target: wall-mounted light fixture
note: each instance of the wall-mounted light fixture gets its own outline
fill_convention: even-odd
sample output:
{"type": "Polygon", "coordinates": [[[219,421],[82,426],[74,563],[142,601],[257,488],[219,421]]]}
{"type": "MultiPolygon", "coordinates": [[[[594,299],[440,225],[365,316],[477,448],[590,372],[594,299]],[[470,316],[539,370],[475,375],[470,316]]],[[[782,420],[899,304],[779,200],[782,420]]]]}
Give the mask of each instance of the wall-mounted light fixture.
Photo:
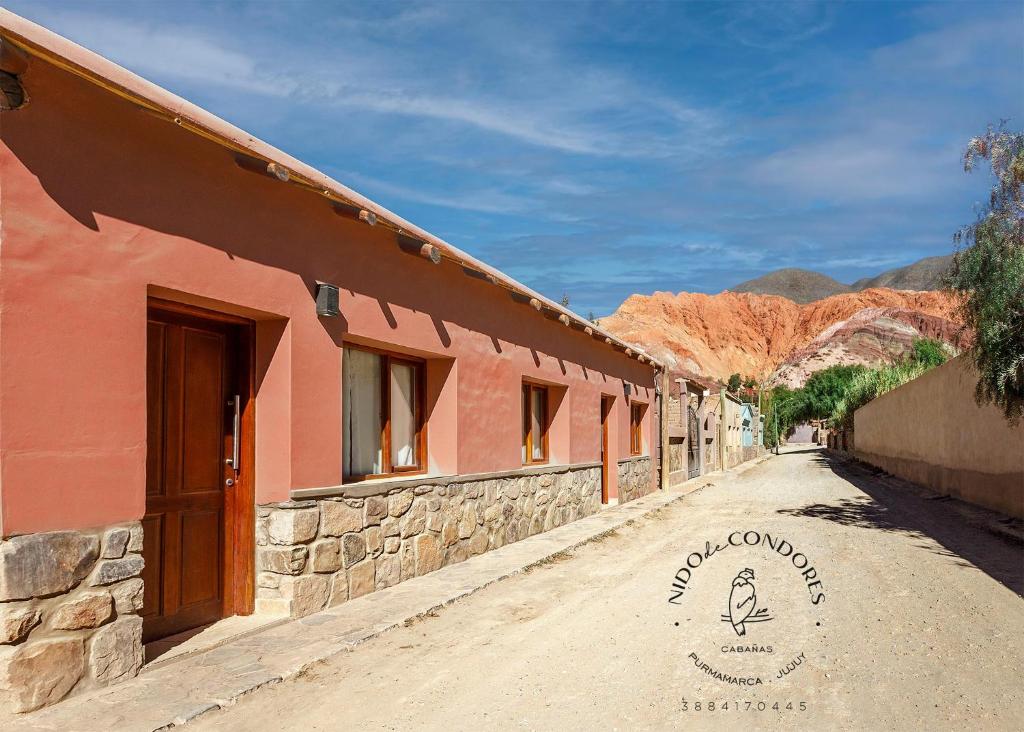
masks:
{"type": "Polygon", "coordinates": [[[631,395],[632,391],[632,384],[624,382],[623,385],[624,392],[624,396],[628,399],[631,395]]]}
{"type": "Polygon", "coordinates": [[[337,286],[328,283],[316,281],[316,312],[319,317],[335,317],[340,314],[339,303],[339,290],[337,286]]]}

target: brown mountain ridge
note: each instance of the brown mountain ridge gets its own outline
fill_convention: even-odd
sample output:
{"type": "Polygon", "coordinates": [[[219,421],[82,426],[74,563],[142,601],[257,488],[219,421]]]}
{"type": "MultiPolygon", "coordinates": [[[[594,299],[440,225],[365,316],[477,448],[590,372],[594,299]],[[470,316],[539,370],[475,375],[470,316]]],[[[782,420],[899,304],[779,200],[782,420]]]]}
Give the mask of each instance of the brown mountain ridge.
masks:
{"type": "Polygon", "coordinates": [[[925,258],[906,266],[888,270],[872,277],[863,278],[849,285],[845,284],[818,272],[796,268],[788,268],[776,270],[734,286],[729,291],[782,296],[802,305],[837,294],[882,287],[893,289],[926,291],[942,289],[942,278],[950,267],[952,255],[925,258]]]}

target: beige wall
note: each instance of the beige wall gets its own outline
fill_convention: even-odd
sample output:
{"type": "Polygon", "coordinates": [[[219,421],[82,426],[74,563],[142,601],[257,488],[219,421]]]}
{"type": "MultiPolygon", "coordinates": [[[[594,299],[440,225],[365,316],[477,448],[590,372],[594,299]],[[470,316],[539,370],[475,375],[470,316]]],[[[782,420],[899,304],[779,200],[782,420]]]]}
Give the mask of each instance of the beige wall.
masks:
{"type": "Polygon", "coordinates": [[[855,412],[856,458],[898,476],[947,494],[1024,519],[1024,421],[1012,428],[998,410],[990,405],[979,407],[973,399],[977,376],[967,358],[960,357],[871,402],[855,412]]]}

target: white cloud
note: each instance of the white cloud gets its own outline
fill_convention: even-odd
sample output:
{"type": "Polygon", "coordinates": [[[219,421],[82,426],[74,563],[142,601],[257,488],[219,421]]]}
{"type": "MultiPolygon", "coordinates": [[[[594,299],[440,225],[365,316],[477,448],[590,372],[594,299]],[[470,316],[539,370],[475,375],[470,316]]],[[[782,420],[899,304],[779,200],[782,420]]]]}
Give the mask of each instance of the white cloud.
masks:
{"type": "Polygon", "coordinates": [[[446,197],[429,193],[430,188],[414,188],[393,184],[378,178],[350,171],[343,171],[338,175],[339,179],[356,184],[376,194],[397,198],[402,200],[447,208],[507,215],[526,211],[537,207],[537,203],[529,199],[497,190],[481,190],[466,192],[454,192],[446,197]]]}
{"type": "MultiPolygon", "coordinates": [[[[39,21],[70,34],[72,39],[159,83],[186,82],[190,85],[215,86],[277,98],[291,98],[304,103],[445,123],[552,150],[581,155],[635,159],[691,156],[704,153],[714,142],[720,126],[714,114],[653,90],[608,67],[574,63],[559,55],[557,47],[514,48],[517,68],[503,66],[508,50],[493,49],[503,84],[481,83],[468,66],[424,68],[422,44],[396,45],[384,31],[388,26],[412,30],[436,21],[441,11],[436,8],[412,9],[386,20],[336,19],[331,22],[355,35],[332,47],[329,55],[272,36],[243,39],[232,33],[178,24],[126,20],[98,12],[71,10],[59,6],[32,13],[39,21]],[[367,24],[374,26],[375,33],[363,32],[367,24]]],[[[528,29],[502,29],[513,36],[528,29]]]]}

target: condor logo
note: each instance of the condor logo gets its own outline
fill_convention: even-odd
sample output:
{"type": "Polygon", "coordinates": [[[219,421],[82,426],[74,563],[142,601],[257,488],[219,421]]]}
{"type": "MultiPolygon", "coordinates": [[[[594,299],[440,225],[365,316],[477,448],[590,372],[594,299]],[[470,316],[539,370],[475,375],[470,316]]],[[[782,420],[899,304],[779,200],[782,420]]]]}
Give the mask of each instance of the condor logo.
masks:
{"type": "Polygon", "coordinates": [[[780,682],[809,660],[806,644],[821,640],[827,584],[810,558],[812,552],[798,550],[791,541],[776,534],[755,530],[736,530],[715,542],[706,541],[700,550],[689,552],[672,578],[667,607],[672,623],[680,631],[684,651],[699,673],[729,685],[751,687],[780,682]]]}
{"type": "Polygon", "coordinates": [[[753,582],[754,578],[754,571],[748,568],[741,571],[732,582],[732,588],[729,598],[729,612],[721,618],[723,622],[729,622],[738,636],[744,636],[746,632],[746,623],[764,622],[772,619],[766,607],[758,609],[756,590],[753,582]]]}

